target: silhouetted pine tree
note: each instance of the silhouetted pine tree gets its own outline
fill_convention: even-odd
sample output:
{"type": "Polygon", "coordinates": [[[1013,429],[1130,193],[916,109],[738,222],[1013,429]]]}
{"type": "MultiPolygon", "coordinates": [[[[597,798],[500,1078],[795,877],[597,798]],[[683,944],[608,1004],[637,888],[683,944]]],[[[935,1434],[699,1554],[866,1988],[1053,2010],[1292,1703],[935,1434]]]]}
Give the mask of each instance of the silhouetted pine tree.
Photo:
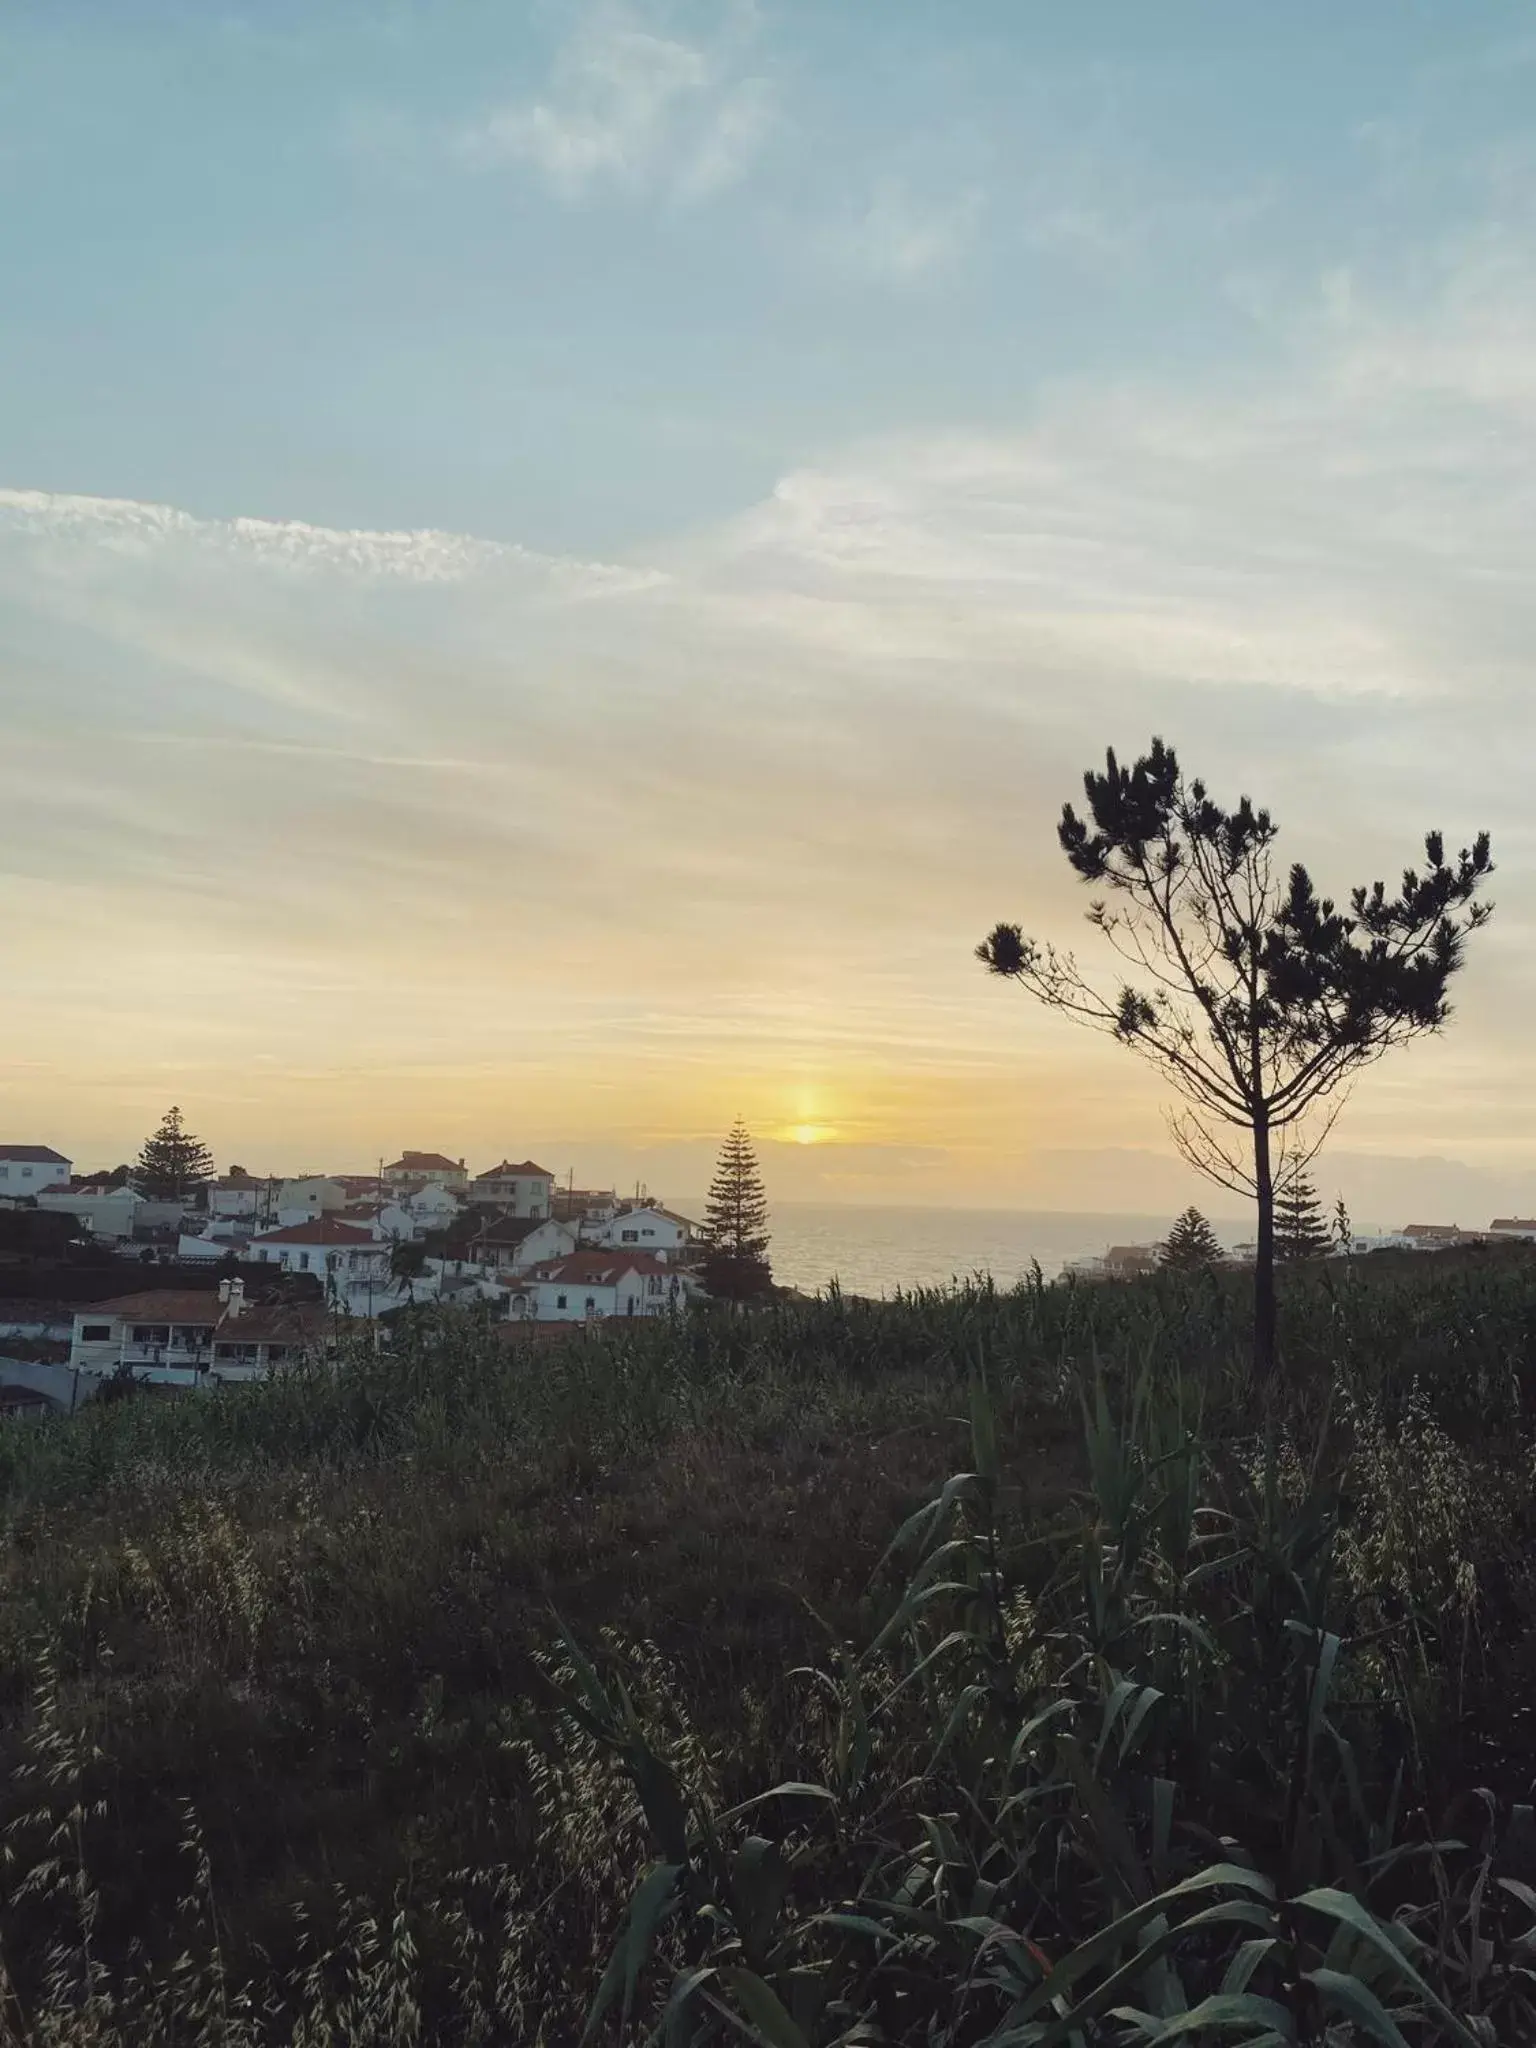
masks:
{"type": "Polygon", "coordinates": [[[1275,1254],[1278,1261],[1286,1262],[1319,1258],[1329,1253],[1333,1241],[1320,1201],[1311,1183],[1304,1174],[1298,1173],[1291,1177],[1277,1193],[1275,1208],[1275,1254]]]}
{"type": "Polygon", "coordinates": [[[767,1200],[750,1135],[739,1119],[721,1148],[707,1200],[704,1226],[707,1247],[703,1265],[704,1284],[711,1297],[740,1302],[767,1294],[773,1285],[768,1257],[767,1200]]]}
{"type": "Polygon", "coordinates": [[[1274,1201],[1286,1154],[1302,1151],[1297,1126],[1356,1073],[1396,1045],[1441,1027],[1449,1015],[1448,986],[1463,962],[1466,939],[1492,912],[1478,896],[1493,867],[1486,832],[1448,860],[1440,833],[1425,835],[1426,868],[1406,870],[1395,895],[1380,881],[1351,890],[1346,911],[1318,893],[1304,865],[1283,866],[1273,851],[1278,828],[1245,794],[1229,812],[1215,802],[1199,779],[1185,779],[1173,750],[1155,737],[1148,754],[1124,769],[1110,750],[1104,773],[1086,773],[1087,818],[1065,805],[1057,835],[1073,871],[1096,891],[1088,916],[1140,985],[1121,974],[1096,985],[1069,954],[1025,936],[1017,924],[999,924],[977,950],[989,970],[1019,982],[1041,1002],[1111,1034],[1157,1065],[1189,1106],[1173,1127],[1184,1156],[1211,1180],[1253,1195],[1257,1206],[1253,1339],[1254,1375],[1264,1379],[1275,1367],[1274,1201]]]}
{"type": "Polygon", "coordinates": [[[133,1185],[147,1200],[188,1201],[212,1178],[214,1164],[211,1152],[194,1136],[184,1130],[180,1109],[174,1105],[167,1113],[159,1129],[146,1141],[133,1170],[133,1185]]]}
{"type": "Polygon", "coordinates": [[[1219,1263],[1222,1255],[1221,1247],[1209,1222],[1196,1207],[1190,1206],[1177,1219],[1161,1251],[1161,1264],[1166,1268],[1181,1271],[1196,1271],[1208,1269],[1219,1263]]]}

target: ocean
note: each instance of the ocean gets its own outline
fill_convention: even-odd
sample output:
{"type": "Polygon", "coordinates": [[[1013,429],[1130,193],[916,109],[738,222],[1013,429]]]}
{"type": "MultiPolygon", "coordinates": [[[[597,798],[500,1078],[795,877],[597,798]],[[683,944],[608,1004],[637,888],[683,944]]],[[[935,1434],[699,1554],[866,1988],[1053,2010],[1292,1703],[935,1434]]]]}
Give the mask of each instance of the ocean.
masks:
{"type": "MultiPolygon", "coordinates": [[[[1174,1218],[1160,1215],[817,1205],[784,1202],[771,1205],[771,1259],[775,1281],[813,1293],[836,1278],[845,1292],[873,1296],[890,1295],[900,1288],[940,1285],[987,1273],[1000,1285],[1011,1285],[1026,1274],[1037,1259],[1047,1278],[1054,1278],[1068,1259],[1101,1254],[1109,1244],[1149,1244],[1165,1239],[1174,1218]]],[[[1212,1221],[1219,1238],[1236,1241],[1246,1234],[1243,1225],[1212,1221]]],[[[702,1214],[702,1204],[686,1213],[702,1214]]]]}

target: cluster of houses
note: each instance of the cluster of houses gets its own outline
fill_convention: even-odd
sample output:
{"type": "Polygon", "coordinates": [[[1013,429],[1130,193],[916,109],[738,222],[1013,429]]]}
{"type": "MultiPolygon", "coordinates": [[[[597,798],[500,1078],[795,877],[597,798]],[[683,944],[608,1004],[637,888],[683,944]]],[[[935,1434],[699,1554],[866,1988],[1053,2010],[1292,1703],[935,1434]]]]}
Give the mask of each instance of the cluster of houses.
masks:
{"type": "MultiPolygon", "coordinates": [[[[1352,1236],[1347,1246],[1336,1241],[1330,1248],[1328,1257],[1356,1256],[1385,1251],[1434,1252],[1480,1245],[1523,1241],[1536,1243],[1536,1218],[1495,1218],[1486,1230],[1464,1229],[1458,1225],[1413,1223],[1396,1232],[1352,1236]]],[[[1161,1243],[1109,1246],[1104,1253],[1064,1261],[1063,1276],[1081,1280],[1128,1279],[1155,1272],[1161,1263],[1161,1243]]],[[[1249,1241],[1226,1249],[1222,1263],[1237,1268],[1253,1265],[1257,1247],[1249,1241]]]]}
{"type": "Polygon", "coordinates": [[[137,1259],[174,1261],[181,1272],[204,1261],[220,1279],[206,1288],[137,1286],[74,1313],[69,1338],[69,1371],[94,1381],[125,1370],[154,1383],[191,1386],[256,1378],[333,1339],[338,1317],[379,1319],[410,1305],[484,1306],[493,1320],[516,1325],[565,1325],[676,1314],[701,1295],[702,1230],[692,1220],[643,1195],[560,1187],[553,1173],[529,1159],[501,1162],[472,1177],[464,1159],[411,1150],[373,1173],[261,1177],[236,1166],[200,1187],[187,1202],[149,1202],[133,1191],[76,1177],[68,1157],[43,1146],[0,1145],[0,1203],[71,1215],[81,1234],[137,1259]],[[269,1290],[251,1268],[271,1268],[269,1290]]]}

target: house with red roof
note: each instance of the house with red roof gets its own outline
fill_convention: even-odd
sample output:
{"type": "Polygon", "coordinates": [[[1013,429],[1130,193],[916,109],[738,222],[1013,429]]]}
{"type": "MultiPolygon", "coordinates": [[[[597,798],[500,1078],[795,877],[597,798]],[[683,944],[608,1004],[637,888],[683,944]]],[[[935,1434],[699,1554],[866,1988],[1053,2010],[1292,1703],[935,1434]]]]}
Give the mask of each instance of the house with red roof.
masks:
{"type": "Polygon", "coordinates": [[[234,1279],[216,1289],[148,1289],[75,1309],[69,1364],[79,1373],[100,1379],[125,1368],[149,1384],[191,1387],[251,1379],[324,1351],[331,1338],[331,1312],[318,1302],[247,1303],[242,1281],[234,1279]]]}
{"type": "Polygon", "coordinates": [[[270,1264],[287,1273],[312,1274],[320,1279],[329,1297],[353,1313],[368,1314],[385,1305],[391,1282],[391,1243],[372,1224],[349,1221],[327,1212],[309,1221],[260,1232],[251,1239],[247,1256],[260,1264],[270,1264]]]}
{"type": "Polygon", "coordinates": [[[505,1160],[475,1177],[470,1195],[474,1202],[502,1208],[515,1217],[547,1218],[553,1214],[554,1174],[529,1159],[516,1163],[505,1160]]]}
{"type": "Polygon", "coordinates": [[[400,1158],[383,1167],[382,1178],[387,1185],[394,1188],[416,1188],[432,1181],[447,1187],[464,1188],[469,1178],[463,1157],[456,1161],[438,1152],[405,1150],[400,1158]]]}
{"type": "Polygon", "coordinates": [[[0,1202],[32,1199],[46,1189],[61,1188],[67,1191],[72,1175],[72,1161],[52,1148],[41,1145],[0,1143],[0,1202]]]}
{"type": "Polygon", "coordinates": [[[513,1318],[544,1322],[661,1317],[686,1305],[683,1277],[650,1254],[606,1251],[581,1251],[569,1256],[543,1261],[517,1277],[510,1292],[510,1313],[513,1318]]]}

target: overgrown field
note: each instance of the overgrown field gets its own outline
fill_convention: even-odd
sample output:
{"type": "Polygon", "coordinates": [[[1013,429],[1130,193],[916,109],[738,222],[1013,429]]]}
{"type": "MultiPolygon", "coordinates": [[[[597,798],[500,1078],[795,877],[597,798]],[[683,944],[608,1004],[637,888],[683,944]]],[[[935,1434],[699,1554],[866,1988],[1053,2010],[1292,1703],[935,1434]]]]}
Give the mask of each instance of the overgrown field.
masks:
{"type": "Polygon", "coordinates": [[[558,2043],[627,2041],[861,2043],[1536,2042],[1536,1736],[1536,1260],[1510,1255],[1355,1264],[1287,1276],[1284,1386],[1261,1406],[1246,1383],[1244,1296],[1225,1280],[926,1294],[885,1305],[833,1300],[525,1350],[423,1321],[385,1357],[192,1401],[127,1400],[67,1423],[0,1428],[5,1594],[0,1613],[7,2040],[46,2042],[558,2043]]]}

